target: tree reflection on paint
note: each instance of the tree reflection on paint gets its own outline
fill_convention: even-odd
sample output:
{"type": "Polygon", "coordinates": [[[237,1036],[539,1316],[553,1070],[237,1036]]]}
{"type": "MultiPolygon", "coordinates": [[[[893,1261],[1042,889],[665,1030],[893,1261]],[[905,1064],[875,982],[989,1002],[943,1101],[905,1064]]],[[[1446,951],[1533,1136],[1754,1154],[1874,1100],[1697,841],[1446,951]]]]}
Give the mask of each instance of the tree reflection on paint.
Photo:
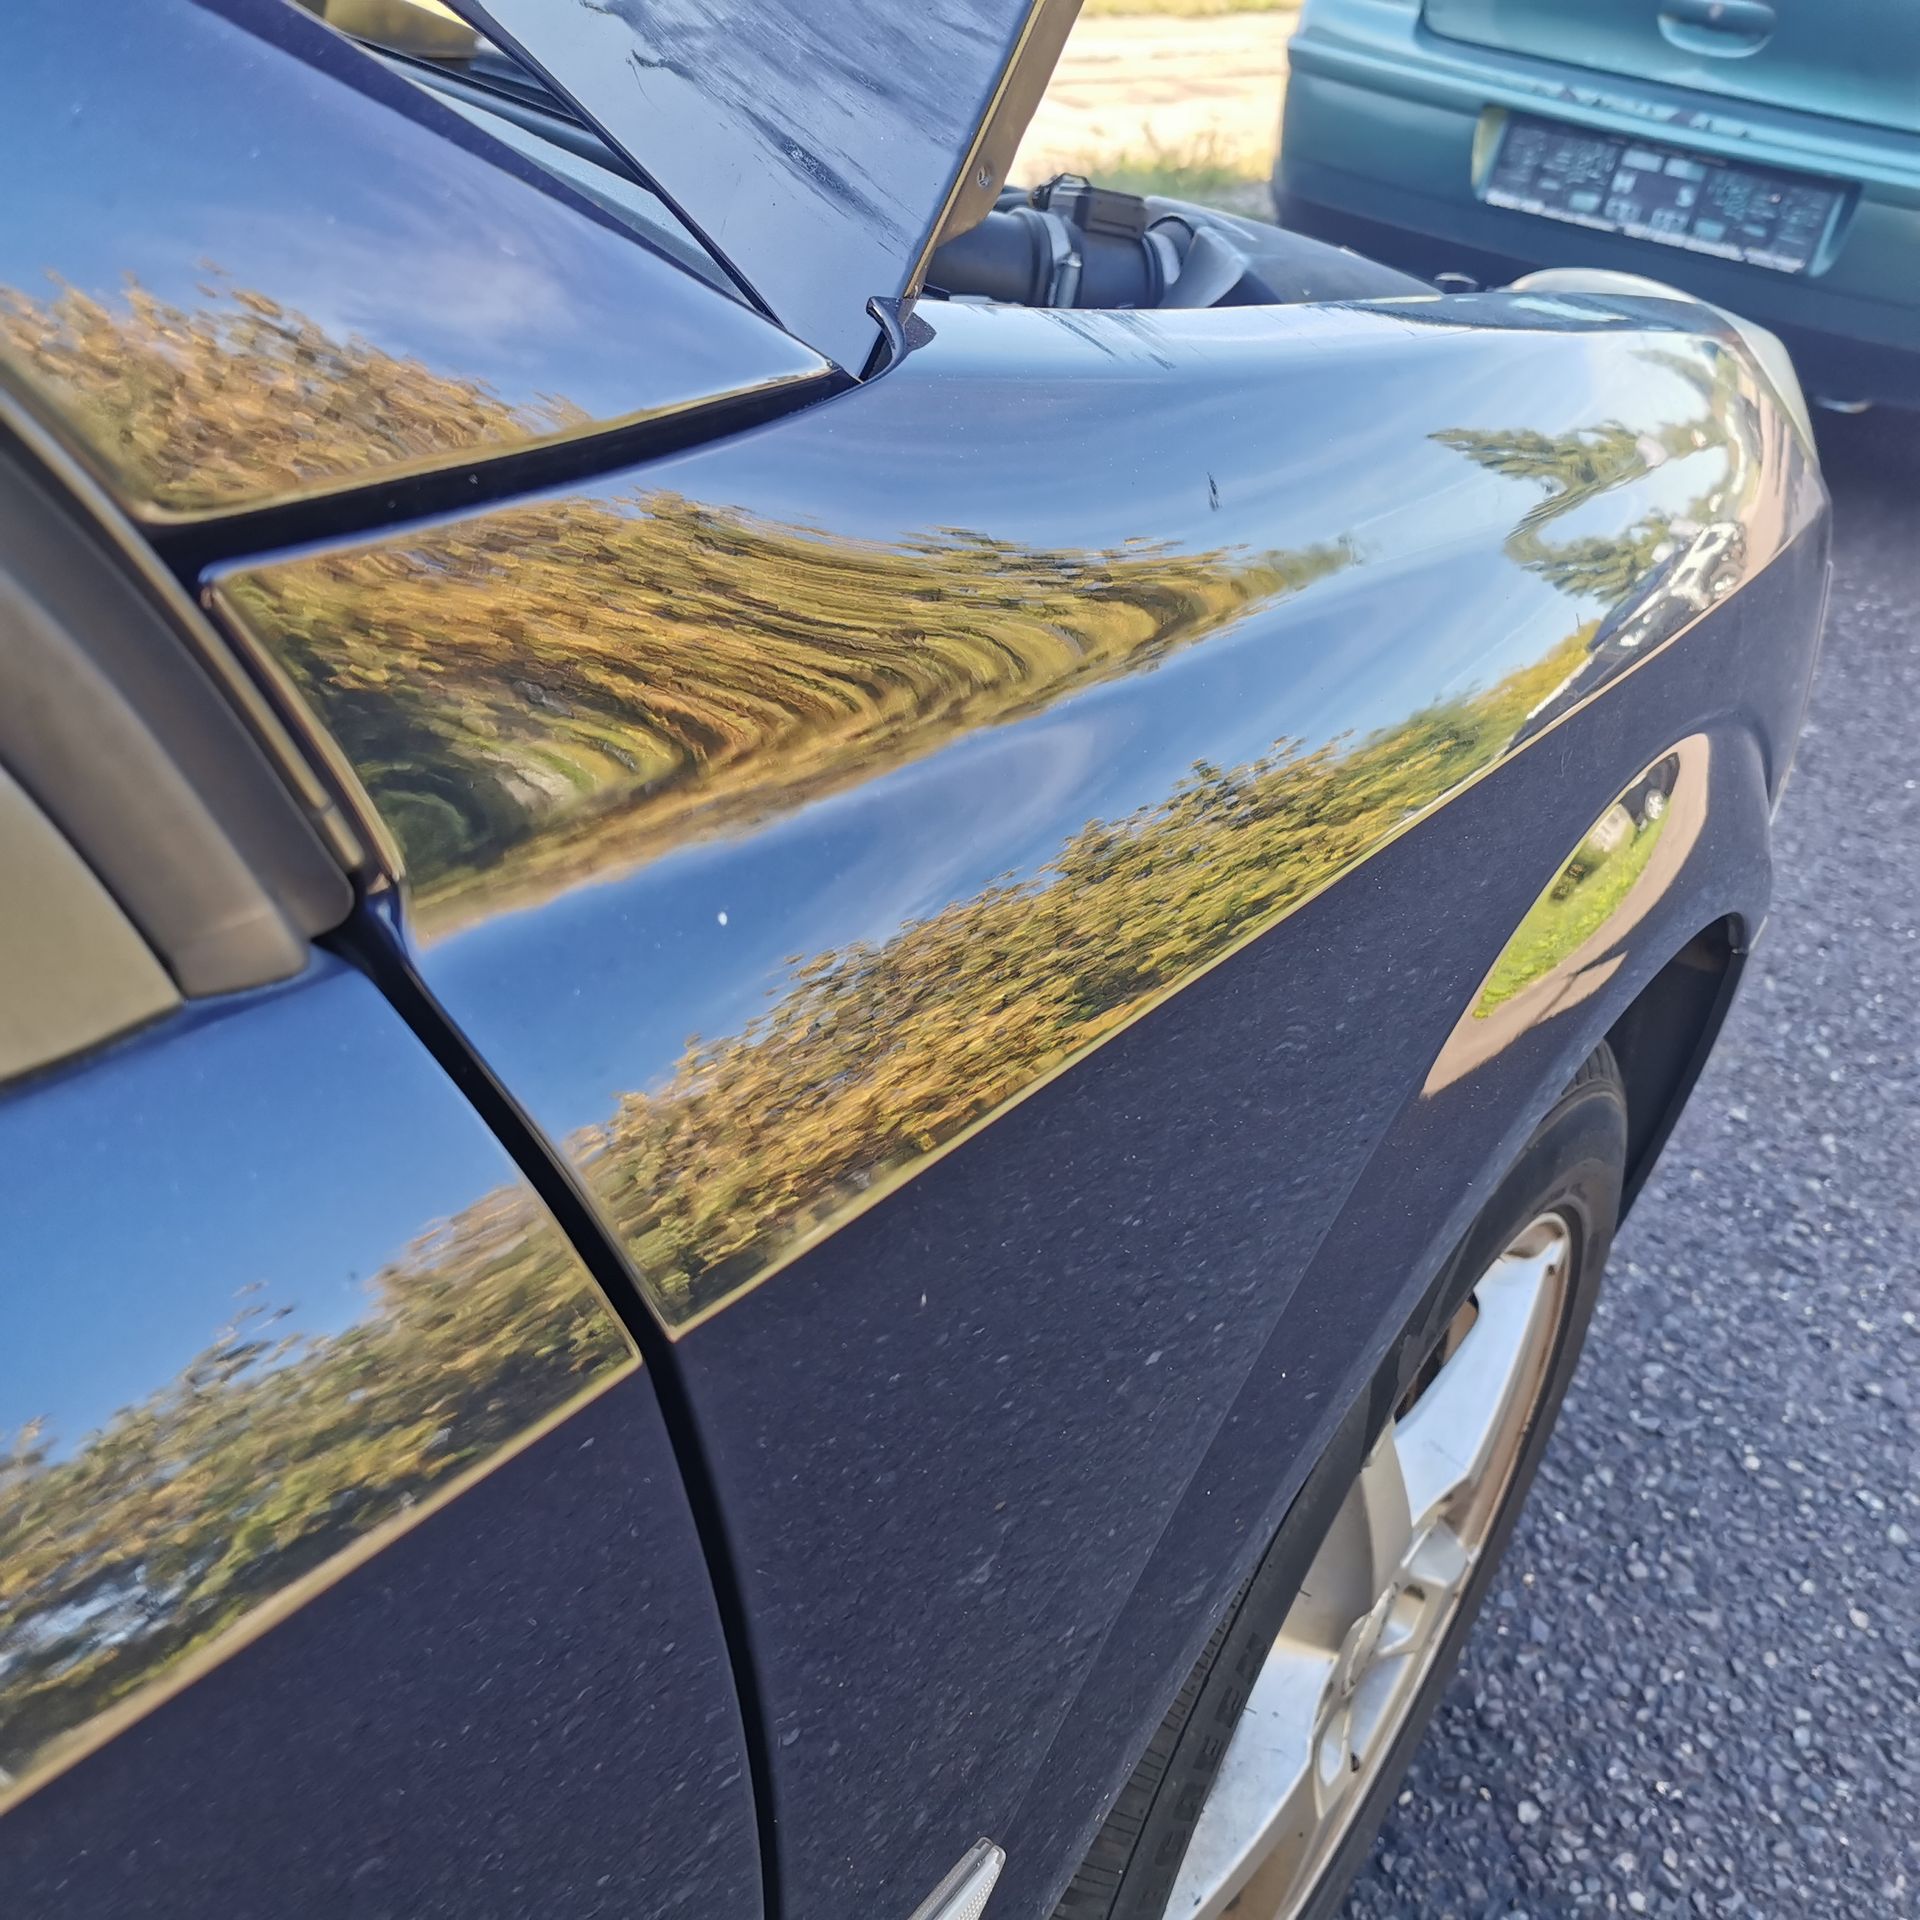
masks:
{"type": "MultiPolygon", "coordinates": [[[[1111,551],[1046,551],[956,527],[889,542],[853,540],[660,491],[622,497],[577,493],[238,574],[219,588],[227,613],[266,644],[339,743],[404,849],[415,926],[427,939],[639,866],[696,837],[735,832],[1113,677],[1138,672],[1355,561],[1347,543],[1263,554],[1136,542],[1111,551]]],[[[1089,822],[1035,872],[996,883],[882,939],[795,958],[775,1003],[737,1032],[692,1040],[669,1074],[566,1143],[621,1235],[662,1318],[681,1325],[761,1276],[1077,1052],[1098,1042],[1358,861],[1545,720],[1588,671],[1605,623],[1590,618],[1522,671],[1361,741],[1281,741],[1249,765],[1195,767],[1171,794],[1121,819],[1089,822]]],[[[1513,556],[1580,593],[1639,577],[1666,531],[1649,522],[1600,555],[1548,543],[1543,528],[1581,501],[1640,478],[1661,451],[1604,428],[1589,436],[1440,435],[1483,466],[1543,483],[1549,497],[1513,534],[1513,556]]]]}
{"type": "Polygon", "coordinates": [[[230,285],[210,267],[202,305],[189,308],[162,301],[129,278],[120,304],[59,284],[47,298],[0,286],[0,354],[28,384],[55,399],[81,439],[134,490],[170,511],[189,512],[364,476],[370,468],[403,468],[558,434],[586,423],[584,413],[560,397],[516,407],[481,382],[436,374],[417,360],[392,355],[356,337],[339,338],[306,316],[257,291],[230,285]]]}
{"type": "Polygon", "coordinates": [[[1504,544],[1509,558],[1561,591],[1591,601],[1605,610],[1586,627],[1586,657],[1528,716],[1526,732],[1542,729],[1617,670],[1675,635],[1742,582],[1747,568],[1747,529],[1743,514],[1760,471],[1757,414],[1740,387],[1740,362],[1723,354],[1704,369],[1694,360],[1658,349],[1643,349],[1638,357],[1683,379],[1705,402],[1701,413],[1654,432],[1633,433],[1617,422],[1551,435],[1529,428],[1444,430],[1432,436],[1490,472],[1539,485],[1543,495],[1522,517],[1504,544]],[[1660,467],[1704,453],[1715,455],[1710,472],[1680,510],[1651,505],[1636,518],[1603,534],[1571,534],[1560,524],[1600,496],[1644,482],[1660,467]]]}
{"type": "Polygon", "coordinates": [[[1668,351],[1645,347],[1635,357],[1684,381],[1703,401],[1702,411],[1656,431],[1633,432],[1617,421],[1553,436],[1534,429],[1446,430],[1433,436],[1491,472],[1540,485],[1544,496],[1519,522],[1506,544],[1510,557],[1566,592],[1617,603],[1641,586],[1661,547],[1672,541],[1676,519],[1697,523],[1713,520],[1744,492],[1757,470],[1755,409],[1740,389],[1740,361],[1723,354],[1708,364],[1668,351]],[[1655,509],[1623,530],[1604,536],[1553,536],[1556,525],[1592,499],[1643,480],[1659,468],[1707,452],[1715,453],[1717,471],[1680,515],[1655,509]]]}
{"type": "Polygon", "coordinates": [[[178,1666],[184,1658],[347,1548],[488,1461],[578,1397],[633,1364],[630,1345],[547,1215],[523,1189],[501,1188],[422,1237],[369,1283],[369,1310],[343,1331],[318,1337],[285,1330],[291,1308],[250,1291],[227,1326],[174,1378],[66,1451],[30,1419],[0,1453],[0,1788],[57,1756],[59,1739],[178,1666]]]}
{"type": "MultiPolygon", "coordinates": [[[[221,589],[231,615],[267,644],[334,735],[402,843],[416,918],[428,936],[629,868],[697,835],[737,830],[982,727],[1018,718],[1107,677],[1140,670],[1351,561],[1342,544],[1291,554],[1182,553],[1145,542],[1112,553],[1048,552],[956,529],[892,544],[851,541],[658,493],[624,500],[570,496],[238,575],[221,589]]],[[[1364,743],[1282,741],[1251,765],[1196,768],[1167,798],[1122,819],[1090,822],[1033,876],[998,883],[880,941],[797,958],[777,1004],[736,1034],[691,1043],[663,1085],[627,1095],[612,1118],[567,1143],[621,1233],[661,1317],[679,1325],[761,1275],[816,1232],[1384,843],[1412,815],[1488,765],[1582,660],[1590,625],[1494,690],[1432,709],[1364,743]]]]}
{"type": "Polygon", "coordinates": [[[890,543],[847,540],[658,492],[611,499],[578,495],[506,509],[373,548],[337,551],[236,576],[220,589],[236,618],[263,638],[334,734],[403,849],[416,922],[425,937],[634,866],[691,837],[732,830],[1123,673],[1141,670],[1266,602],[1349,565],[1343,545],[1251,557],[1135,542],[1111,552],[1048,551],[957,529],[890,543]]]}
{"type": "Polygon", "coordinates": [[[1561,681],[1585,648],[1578,632],[1545,659],[1483,693],[1430,709],[1360,744],[1279,744],[1261,760],[1229,770],[1200,764],[1163,803],[1083,828],[1033,879],[993,886],[879,942],[810,957],[772,1010],[732,1037],[690,1045],[664,1088],[626,1096],[611,1122],[569,1143],[633,1254],[656,1307],[669,1322],[683,1321],[760,1275],[808,1236],[1061,1063],[1120,1027],[1385,843],[1416,813],[1491,764],[1544,692],[1561,681]]]}

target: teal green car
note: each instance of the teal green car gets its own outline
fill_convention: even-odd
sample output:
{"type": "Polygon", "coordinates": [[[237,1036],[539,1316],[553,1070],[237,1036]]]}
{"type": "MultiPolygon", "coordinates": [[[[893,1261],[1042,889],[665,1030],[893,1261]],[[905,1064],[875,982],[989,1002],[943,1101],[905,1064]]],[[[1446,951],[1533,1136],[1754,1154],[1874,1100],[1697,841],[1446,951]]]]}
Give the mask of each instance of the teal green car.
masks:
{"type": "Polygon", "coordinates": [[[1290,48],[1291,71],[1274,190],[1280,224],[1430,278],[1449,274],[1496,286],[1527,269],[1567,265],[1608,267],[1655,277],[1764,324],[1786,340],[1809,392],[1833,405],[1885,401],[1920,407],[1920,0],[1309,0],[1290,48]]]}

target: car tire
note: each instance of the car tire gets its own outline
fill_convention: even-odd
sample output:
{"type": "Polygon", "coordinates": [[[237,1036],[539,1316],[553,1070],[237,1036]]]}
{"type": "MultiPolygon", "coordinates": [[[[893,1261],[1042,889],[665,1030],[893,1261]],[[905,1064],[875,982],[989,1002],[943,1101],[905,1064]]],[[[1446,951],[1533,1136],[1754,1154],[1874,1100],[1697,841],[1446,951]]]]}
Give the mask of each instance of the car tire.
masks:
{"type": "MultiPolygon", "coordinates": [[[[1485,1509],[1466,1564],[1434,1621],[1418,1667],[1397,1677],[1392,1721],[1379,1724],[1362,1767],[1357,1735],[1339,1735],[1340,1762],[1327,1763],[1331,1734],[1316,1723],[1306,1749],[1306,1769],[1339,1783],[1348,1761],[1359,1780],[1350,1803],[1336,1803],[1337,1826],[1303,1842],[1304,1816],[1289,1814],[1279,1852],[1265,1856],[1239,1894],[1235,1920],[1326,1920],[1359,1868],[1454,1664],[1508,1538],[1577,1362],[1620,1208],[1627,1140],[1625,1089],[1611,1051],[1602,1044],[1554,1103],[1456,1248],[1302,1487],[1265,1556],[1230,1605],[1055,1909],[1055,1920],[1180,1920],[1221,1911],[1242,1868],[1251,1763],[1233,1761],[1233,1736],[1248,1714],[1289,1696],[1268,1667],[1302,1642],[1292,1624],[1326,1606],[1337,1539],[1353,1534],[1354,1500],[1386,1448],[1447,1411],[1434,1386],[1458,1360],[1487,1303],[1561,1227],[1566,1236],[1548,1324],[1537,1329],[1527,1401],[1511,1419],[1498,1483],[1477,1490],[1485,1509]]],[[[1375,1667],[1406,1656],[1379,1654],[1423,1584],[1417,1573],[1386,1606],[1360,1689],[1383,1686],[1375,1667]]],[[[1330,1729],[1342,1708],[1327,1706],[1343,1685],[1356,1700],[1350,1662],[1367,1629],[1359,1616],[1335,1655],[1336,1682],[1317,1703],[1330,1729]]],[[[1274,1746],[1283,1717],[1262,1723],[1247,1751],[1274,1746]]],[[[1417,1461],[1409,1457],[1402,1480],[1418,1487],[1417,1461]]],[[[1486,1314],[1490,1342],[1507,1308],[1486,1314]]],[[[1444,1391],[1459,1401],[1466,1388],[1454,1381],[1444,1391]]]]}

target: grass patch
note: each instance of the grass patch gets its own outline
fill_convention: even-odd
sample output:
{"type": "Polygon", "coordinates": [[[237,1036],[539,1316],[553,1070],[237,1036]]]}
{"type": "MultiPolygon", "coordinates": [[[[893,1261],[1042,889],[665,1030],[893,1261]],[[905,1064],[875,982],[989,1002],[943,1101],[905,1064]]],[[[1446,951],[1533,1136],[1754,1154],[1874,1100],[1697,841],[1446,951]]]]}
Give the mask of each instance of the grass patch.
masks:
{"type": "Polygon", "coordinates": [[[1072,158],[1048,169],[1083,173],[1100,186],[1122,192],[1182,199],[1240,214],[1268,217],[1271,207],[1268,179],[1272,156],[1247,150],[1212,133],[1190,142],[1162,144],[1149,138],[1143,146],[1072,158]]]}

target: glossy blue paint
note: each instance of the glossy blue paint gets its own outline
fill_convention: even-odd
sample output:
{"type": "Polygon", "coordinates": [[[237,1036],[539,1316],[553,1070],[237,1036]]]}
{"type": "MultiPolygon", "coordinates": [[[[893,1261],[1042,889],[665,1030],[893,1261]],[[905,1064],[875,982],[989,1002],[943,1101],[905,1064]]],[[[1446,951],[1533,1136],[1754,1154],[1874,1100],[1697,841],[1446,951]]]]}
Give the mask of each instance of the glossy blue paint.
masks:
{"type": "Polygon", "coordinates": [[[617,1320],[502,1150],[370,984],[337,962],[318,961],[296,984],[175,1014],[136,1040],[0,1098],[0,1241],[8,1254],[0,1299],[0,1538],[9,1578],[0,1611],[0,1905],[12,1915],[602,1913],[613,1889],[630,1913],[757,1911],[757,1857],[736,1706],[693,1528],[651,1389],[617,1320]]]}
{"type": "Polygon", "coordinates": [[[800,1920],[907,1911],[979,1832],[1014,1840],[1000,1902],[1010,1918],[1043,1914],[1211,1623],[1476,1187],[1634,991],[1699,925],[1764,901],[1766,807],[1734,802],[1577,1016],[1529,1023],[1489,1060],[1423,1099],[1433,1064],[1528,906],[1612,796],[1686,734],[1726,736],[1712,763],[1776,788],[1798,723],[1823,585],[1826,499],[1803,442],[1739,348],[1684,304],[1497,296],[1338,309],[1058,315],[922,306],[932,337],[880,381],[752,435],[536,501],[222,573],[212,599],[295,683],[381,806],[411,871],[412,965],[595,1195],[665,1325],[735,1553],[767,1743],[786,1909],[800,1920]]]}
{"type": "Polygon", "coordinates": [[[9,217],[0,240],[0,371],[138,515],[162,521],[299,498],[644,421],[824,374],[825,363],[748,308],[649,246],[639,232],[285,0],[115,0],[87,11],[31,8],[13,23],[0,82],[0,155],[9,183],[9,217]]]}

